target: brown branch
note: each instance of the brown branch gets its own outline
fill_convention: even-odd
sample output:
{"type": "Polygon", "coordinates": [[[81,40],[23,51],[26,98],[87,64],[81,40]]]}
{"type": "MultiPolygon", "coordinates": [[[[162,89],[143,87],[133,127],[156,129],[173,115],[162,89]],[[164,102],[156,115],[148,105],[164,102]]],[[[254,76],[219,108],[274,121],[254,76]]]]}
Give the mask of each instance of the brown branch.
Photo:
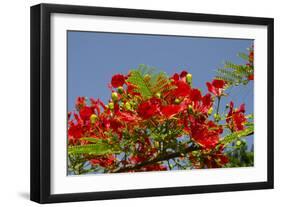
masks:
{"type": "Polygon", "coordinates": [[[136,170],[148,165],[157,163],[158,162],[168,160],[174,158],[183,156],[183,154],[187,154],[188,153],[200,149],[198,148],[194,148],[191,147],[187,148],[181,152],[177,152],[166,154],[164,154],[160,155],[153,159],[145,161],[141,163],[134,165],[132,165],[116,169],[117,170],[112,171],[112,173],[117,173],[124,172],[132,170],[136,170]]]}
{"type": "MultiPolygon", "coordinates": [[[[124,172],[132,170],[136,170],[148,165],[154,164],[161,161],[164,161],[178,157],[182,157],[184,155],[193,151],[199,150],[201,148],[195,147],[188,147],[190,148],[185,148],[184,150],[180,152],[176,152],[167,154],[161,154],[154,158],[150,160],[147,160],[141,163],[134,165],[130,165],[123,167],[121,167],[117,169],[112,171],[112,173],[117,173],[124,172]]],[[[249,136],[254,134],[254,132],[252,132],[248,134],[245,136],[249,136]]]]}

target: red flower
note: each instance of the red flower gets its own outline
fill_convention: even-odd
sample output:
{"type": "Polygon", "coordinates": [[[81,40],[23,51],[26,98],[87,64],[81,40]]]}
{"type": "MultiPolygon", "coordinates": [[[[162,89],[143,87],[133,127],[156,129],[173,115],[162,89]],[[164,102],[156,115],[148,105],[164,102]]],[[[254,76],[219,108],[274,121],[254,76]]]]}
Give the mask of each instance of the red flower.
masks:
{"type": "Polygon", "coordinates": [[[138,108],[138,112],[139,116],[143,118],[144,119],[148,119],[154,116],[159,114],[160,112],[161,104],[161,100],[157,98],[152,98],[148,100],[141,103],[138,108]]]}
{"type": "Polygon", "coordinates": [[[89,120],[90,117],[93,113],[91,107],[85,106],[84,107],[80,109],[79,114],[82,120],[87,121],[85,120],[89,120]]]}
{"type": "Polygon", "coordinates": [[[244,129],[244,124],[245,124],[247,120],[244,114],[245,112],[245,104],[241,104],[239,108],[237,109],[232,109],[234,108],[234,104],[231,100],[230,105],[230,109],[226,119],[226,121],[228,124],[229,128],[233,131],[239,131],[244,129]]]}
{"type": "Polygon", "coordinates": [[[213,149],[217,144],[219,140],[219,135],[223,132],[222,128],[211,121],[199,120],[198,119],[191,116],[190,117],[190,126],[188,127],[187,128],[189,132],[191,138],[193,139],[204,148],[207,149],[213,149]]]}
{"type": "Polygon", "coordinates": [[[191,97],[190,97],[193,102],[197,102],[201,101],[202,97],[200,90],[196,89],[192,89],[190,96],[191,94],[191,97]]]}
{"type": "Polygon", "coordinates": [[[76,101],[75,106],[78,111],[80,110],[80,108],[84,107],[86,105],[86,101],[85,97],[77,97],[76,101]]]}
{"type": "Polygon", "coordinates": [[[130,94],[134,96],[140,96],[140,93],[134,91],[136,90],[134,89],[138,88],[132,84],[128,82],[127,85],[127,90],[128,94],[130,94]]]}
{"type": "Polygon", "coordinates": [[[185,82],[180,80],[179,82],[178,80],[175,84],[175,85],[177,88],[171,92],[173,96],[177,98],[180,97],[185,97],[189,95],[190,95],[191,89],[190,85],[185,82]]]}
{"type": "Polygon", "coordinates": [[[163,106],[161,109],[161,113],[168,118],[169,118],[176,115],[177,114],[183,110],[183,106],[179,105],[169,105],[167,106],[163,106]]]}
{"type": "Polygon", "coordinates": [[[116,119],[111,119],[110,122],[110,127],[113,131],[118,132],[120,132],[118,131],[124,128],[124,127],[122,123],[116,119]]]}
{"type": "Polygon", "coordinates": [[[172,79],[176,82],[180,80],[184,82],[186,82],[186,75],[189,73],[187,71],[183,70],[180,74],[180,75],[177,73],[175,73],[172,77],[172,79]]]}
{"type": "Polygon", "coordinates": [[[213,105],[213,101],[210,93],[206,94],[205,96],[201,97],[201,99],[196,101],[194,101],[194,106],[193,106],[195,111],[200,112],[204,114],[207,114],[209,110],[212,106],[213,105]]]}
{"type": "Polygon", "coordinates": [[[254,51],[252,49],[249,53],[249,62],[253,62],[254,60],[254,51]]]}
{"type": "Polygon", "coordinates": [[[81,138],[83,133],[82,126],[79,124],[75,124],[72,122],[71,121],[68,131],[68,138],[70,139],[74,139],[81,138]]]}
{"type": "Polygon", "coordinates": [[[254,80],[254,74],[252,74],[248,76],[248,80],[254,80]]]}
{"type": "Polygon", "coordinates": [[[163,165],[159,164],[151,164],[153,165],[148,165],[144,167],[141,168],[141,171],[166,171],[167,169],[167,167],[163,165]]]}
{"type": "Polygon", "coordinates": [[[228,157],[223,153],[223,149],[221,146],[217,151],[210,153],[210,150],[202,150],[200,156],[195,156],[191,153],[189,153],[189,157],[193,167],[198,168],[220,168],[225,166],[229,161],[228,157]]]}
{"type": "Polygon", "coordinates": [[[138,119],[137,115],[132,112],[128,111],[120,111],[119,106],[118,104],[115,104],[114,108],[114,112],[117,119],[125,122],[133,122],[138,121],[138,119]]]}
{"type": "Polygon", "coordinates": [[[208,88],[208,91],[212,93],[216,96],[221,96],[225,85],[226,85],[226,82],[224,80],[220,80],[216,79],[212,81],[212,83],[207,82],[206,84],[208,88]]]}
{"type": "Polygon", "coordinates": [[[120,86],[123,86],[125,82],[125,77],[121,74],[117,74],[113,76],[111,82],[112,86],[116,88],[120,86]]]}
{"type": "Polygon", "coordinates": [[[97,158],[91,159],[90,161],[92,165],[101,165],[99,166],[107,168],[111,166],[115,163],[115,157],[112,155],[111,155],[107,157],[97,158]]]}
{"type": "Polygon", "coordinates": [[[186,82],[186,75],[189,73],[187,71],[183,71],[180,73],[180,77],[182,81],[186,82]]]}

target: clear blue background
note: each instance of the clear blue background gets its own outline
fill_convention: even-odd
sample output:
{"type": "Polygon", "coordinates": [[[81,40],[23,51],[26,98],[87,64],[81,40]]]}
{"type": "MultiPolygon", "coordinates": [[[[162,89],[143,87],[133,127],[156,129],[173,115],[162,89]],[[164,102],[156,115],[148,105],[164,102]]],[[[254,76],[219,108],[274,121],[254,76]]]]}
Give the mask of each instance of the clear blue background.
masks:
{"type": "MultiPolygon", "coordinates": [[[[193,86],[202,89],[203,93],[207,92],[206,82],[211,80],[215,77],[217,68],[223,67],[224,61],[231,61],[238,64],[243,64],[246,62],[237,56],[238,51],[248,53],[247,49],[253,44],[253,40],[243,39],[207,38],[172,36],[111,33],[68,31],[68,106],[68,111],[74,110],[75,101],[78,96],[83,96],[99,98],[106,103],[109,99],[111,93],[107,86],[110,82],[113,74],[120,73],[127,74],[130,69],[137,68],[139,64],[144,64],[155,67],[171,75],[176,72],[186,70],[193,75],[193,86]]],[[[246,86],[236,87],[232,89],[229,97],[223,99],[221,106],[223,106],[233,100],[237,107],[242,103],[246,103],[246,113],[253,113],[253,84],[252,82],[246,86]]],[[[252,145],[252,136],[249,141],[252,145]]],[[[225,109],[221,107],[222,113],[225,109]]]]}

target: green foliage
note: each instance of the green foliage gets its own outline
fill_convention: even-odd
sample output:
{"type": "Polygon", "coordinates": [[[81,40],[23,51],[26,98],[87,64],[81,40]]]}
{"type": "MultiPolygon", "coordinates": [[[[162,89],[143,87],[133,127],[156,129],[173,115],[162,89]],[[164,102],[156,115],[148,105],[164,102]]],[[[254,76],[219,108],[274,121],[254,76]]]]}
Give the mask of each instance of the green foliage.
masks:
{"type": "Polygon", "coordinates": [[[129,82],[133,84],[138,87],[135,90],[135,92],[137,92],[141,94],[145,99],[152,97],[152,92],[149,87],[147,83],[144,79],[140,71],[136,70],[132,70],[130,74],[130,77],[126,80],[129,82]]]}
{"type": "Polygon", "coordinates": [[[243,53],[238,53],[238,56],[248,62],[249,60],[249,56],[247,54],[243,53]]]}
{"type": "MultiPolygon", "coordinates": [[[[227,81],[229,86],[232,85],[236,85],[236,86],[241,84],[245,85],[249,83],[248,77],[254,73],[254,69],[252,65],[243,64],[243,65],[233,63],[229,61],[226,61],[223,68],[219,68],[217,71],[218,74],[217,74],[216,78],[219,79],[226,81],[227,81]]],[[[243,53],[238,53],[238,56],[242,58],[244,60],[248,62],[249,62],[249,58],[247,54],[243,53]]]]}
{"type": "Polygon", "coordinates": [[[130,75],[127,81],[136,86],[135,92],[137,92],[141,94],[144,98],[144,99],[148,99],[154,96],[158,93],[158,94],[166,91],[171,89],[171,86],[169,86],[170,81],[165,72],[154,73],[152,72],[156,69],[142,64],[140,65],[139,65],[138,69],[130,71],[130,75]]]}
{"type": "Polygon", "coordinates": [[[73,146],[69,146],[68,149],[68,154],[82,154],[97,155],[97,156],[101,155],[110,154],[119,153],[120,151],[116,145],[113,146],[109,144],[100,142],[98,142],[94,144],[81,145],[73,146]]]}
{"type": "Polygon", "coordinates": [[[239,139],[250,135],[254,133],[254,126],[253,124],[249,124],[249,126],[245,129],[240,131],[234,132],[225,136],[220,142],[221,144],[226,145],[227,145],[233,142],[234,141],[240,140],[239,139]]]}
{"type": "Polygon", "coordinates": [[[249,152],[248,149],[247,142],[244,140],[240,140],[235,143],[232,144],[232,146],[233,150],[230,150],[226,152],[227,155],[229,159],[229,163],[225,166],[228,167],[245,167],[254,166],[254,156],[253,147],[249,152]]]}
{"type": "Polygon", "coordinates": [[[80,138],[80,140],[89,141],[87,142],[96,143],[102,143],[102,140],[98,138],[88,137],[82,137],[84,138],[80,138]]]}

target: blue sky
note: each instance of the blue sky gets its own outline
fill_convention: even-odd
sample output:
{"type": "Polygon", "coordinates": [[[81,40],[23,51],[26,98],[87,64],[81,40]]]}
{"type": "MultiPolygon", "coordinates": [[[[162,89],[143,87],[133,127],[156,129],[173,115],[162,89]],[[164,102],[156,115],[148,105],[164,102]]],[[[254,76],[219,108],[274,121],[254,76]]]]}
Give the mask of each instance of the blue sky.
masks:
{"type": "MultiPolygon", "coordinates": [[[[185,70],[193,74],[193,86],[202,89],[203,93],[207,92],[206,82],[212,80],[216,74],[216,69],[223,66],[224,61],[231,61],[238,64],[245,63],[242,59],[237,56],[238,51],[247,53],[247,49],[253,44],[253,40],[245,39],[205,38],[199,37],[151,35],[112,33],[68,31],[68,52],[68,111],[74,109],[75,100],[79,96],[84,96],[96,98],[100,98],[102,101],[107,102],[111,93],[107,86],[110,81],[113,74],[120,73],[127,74],[130,69],[137,68],[139,64],[144,64],[158,68],[160,70],[165,71],[168,75],[185,70]]],[[[253,113],[253,82],[244,87],[237,87],[232,90],[230,96],[222,101],[222,106],[234,99],[236,106],[245,103],[247,113],[253,113]]],[[[251,144],[253,139],[250,139],[251,144]]]]}

